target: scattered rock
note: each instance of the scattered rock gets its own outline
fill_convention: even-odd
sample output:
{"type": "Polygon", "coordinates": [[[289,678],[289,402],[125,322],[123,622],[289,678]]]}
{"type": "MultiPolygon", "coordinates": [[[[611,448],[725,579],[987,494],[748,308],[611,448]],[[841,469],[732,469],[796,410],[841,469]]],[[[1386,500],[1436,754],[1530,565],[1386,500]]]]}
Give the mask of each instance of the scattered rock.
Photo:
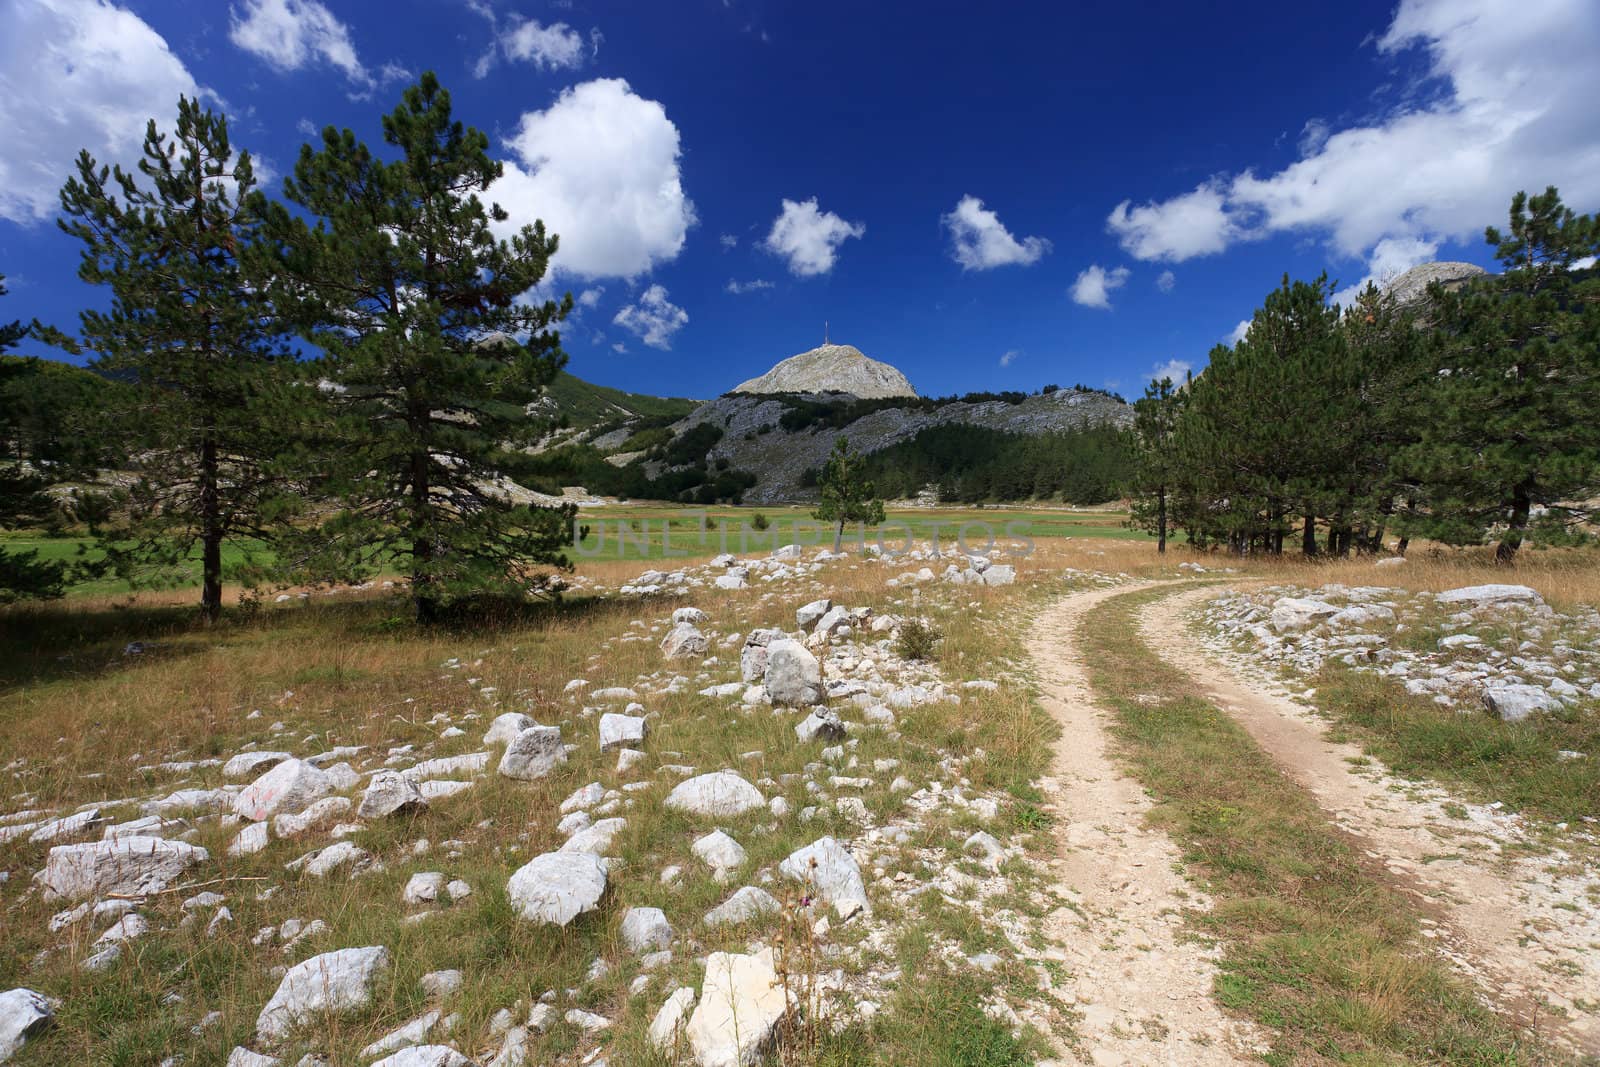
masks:
{"type": "Polygon", "coordinates": [[[602,752],[624,747],[636,748],[642,745],[648,729],[646,720],[641,716],[637,716],[608,712],[601,716],[599,727],[600,748],[602,752]]]}
{"type": "Polygon", "coordinates": [[[709,638],[692,624],[687,622],[681,622],[674,625],[663,639],[660,646],[662,651],[667,658],[682,658],[705,655],[709,650],[709,638]]]}
{"type": "Polygon", "coordinates": [[[27,988],[15,988],[0,994],[0,1063],[4,1063],[22,1049],[27,1040],[37,1035],[50,1026],[53,1019],[53,1011],[43,995],[27,988]]]}
{"type": "Polygon", "coordinates": [[[788,998],[775,970],[771,948],[753,954],[712,953],[706,961],[706,974],[699,1001],[686,1028],[690,1047],[700,1067],[746,1067],[755,1063],[789,1010],[788,998]]]}
{"type": "Polygon", "coordinates": [[[781,905],[771,894],[758,887],[747,886],[738,890],[726,901],[706,914],[704,922],[709,927],[750,922],[764,915],[781,911],[781,905]]]}
{"type": "Polygon", "coordinates": [[[1503,721],[1513,723],[1522,721],[1533,715],[1562,710],[1562,703],[1539,686],[1518,684],[1490,685],[1483,690],[1482,699],[1488,710],[1503,721]]]}
{"type": "Polygon", "coordinates": [[[635,907],[629,909],[622,920],[620,932],[624,942],[634,953],[642,953],[654,949],[664,949],[670,946],[673,936],[673,930],[661,909],[652,907],[635,907]]]}
{"type": "Polygon", "coordinates": [[[499,765],[499,774],[516,780],[531,781],[546,777],[558,766],[566,762],[567,754],[561,740],[561,728],[552,726],[534,726],[521,731],[509,742],[499,765]]]}
{"type": "Polygon", "coordinates": [[[508,712],[497,716],[492,722],[483,739],[484,745],[507,744],[523,731],[539,725],[535,720],[526,714],[515,712],[508,712]]]}
{"type": "Polygon", "coordinates": [[[820,664],[815,656],[803,645],[793,639],[783,638],[771,641],[767,649],[767,660],[764,681],[767,691],[775,705],[800,707],[821,703],[823,698],[820,664]]]}
{"type": "Polygon", "coordinates": [[[830,742],[843,740],[846,733],[845,727],[838,714],[830,709],[820,709],[810,713],[805,720],[795,726],[795,733],[802,744],[815,740],[830,742]]]}
{"type": "Polygon", "coordinates": [[[48,898],[78,899],[116,894],[133,896],[159,892],[178,880],[189,868],[210,860],[206,849],[183,842],[143,836],[130,836],[108,841],[58,846],[51,849],[44,867],[35,878],[48,898]]]}
{"type": "Polygon", "coordinates": [[[831,905],[840,919],[848,919],[862,910],[871,910],[859,867],[848,851],[832,837],[824,837],[796,851],[780,863],[780,871],[791,880],[802,883],[820,900],[831,905]]]}
{"type": "Polygon", "coordinates": [[[359,1010],[369,1003],[371,985],[390,965],[389,951],[381,946],[340,949],[314,956],[289,969],[273,996],[258,1016],[257,1033],[264,1041],[280,1040],[295,1028],[329,1014],[343,1014],[359,1010]]]}
{"type": "Polygon", "coordinates": [[[416,785],[397,771],[382,770],[375,772],[356,811],[358,818],[374,819],[402,813],[412,813],[426,808],[429,804],[416,785]]]}
{"type": "Polygon", "coordinates": [[[691,1010],[696,1000],[696,991],[690,987],[680,987],[668,997],[656,1014],[649,1028],[648,1036],[653,1046],[661,1051],[670,1053],[677,1044],[685,1027],[691,1010]]]}
{"type": "Polygon", "coordinates": [[[607,885],[606,868],[599,857],[585,852],[547,853],[536,857],[513,874],[506,886],[512,902],[521,917],[531,921],[565,926],[579,915],[596,909],[607,885]]]}
{"type": "Polygon", "coordinates": [[[263,821],[277,814],[297,814],[316,801],[336,791],[334,778],[306,761],[290,758],[278,763],[238,794],[234,802],[234,811],[240,816],[253,821],[263,821]]]}
{"type": "Polygon", "coordinates": [[[677,785],[666,798],[665,806],[670,809],[708,817],[733,817],[765,807],[765,798],[753,785],[735,772],[724,770],[693,777],[677,785]]]}

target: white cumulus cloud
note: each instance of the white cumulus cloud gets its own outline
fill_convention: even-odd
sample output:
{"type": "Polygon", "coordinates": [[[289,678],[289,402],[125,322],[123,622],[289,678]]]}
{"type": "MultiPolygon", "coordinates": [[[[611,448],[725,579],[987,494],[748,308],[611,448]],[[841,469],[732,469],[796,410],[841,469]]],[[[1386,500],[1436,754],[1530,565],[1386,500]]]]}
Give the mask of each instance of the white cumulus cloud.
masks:
{"type": "Polygon", "coordinates": [[[576,303],[583,308],[591,308],[596,307],[604,293],[604,287],[585,288],[576,299],[576,303]]]}
{"type": "Polygon", "coordinates": [[[524,113],[517,131],[506,144],[516,159],[506,161],[503,177],[490,188],[487,199],[500,203],[511,217],[498,227],[503,237],[538,218],[561,240],[552,271],[584,278],[634,277],[677,257],[697,216],[680,180],[680,134],[660,103],[637,96],[622,79],[599,79],[568,88],[547,110],[524,113]]]}
{"type": "Polygon", "coordinates": [[[1248,333],[1252,320],[1244,319],[1239,321],[1233,330],[1223,339],[1224,343],[1233,346],[1244,340],[1248,333]]]}
{"type": "Polygon", "coordinates": [[[1110,310],[1111,306],[1109,296],[1110,292],[1125,285],[1130,273],[1127,267],[1118,267],[1108,271],[1097,264],[1093,264],[1078,274],[1071,290],[1071,297],[1074,302],[1086,307],[1110,310]]]}
{"type": "Polygon", "coordinates": [[[998,363],[1001,368],[1008,367],[1015,361],[1019,354],[1017,350],[1008,350],[1000,356],[998,363]]]}
{"type": "Polygon", "coordinates": [[[1005,228],[994,211],[985,208],[979,198],[967,194],[960,200],[953,211],[941,217],[941,222],[950,234],[952,245],[952,257],[966,270],[985,270],[1008,265],[1031,265],[1052,249],[1047,239],[1031,235],[1019,241],[1005,228]]]}
{"type": "Polygon", "coordinates": [[[731,294],[740,295],[774,288],[774,282],[762,279],[756,279],[746,282],[741,282],[730,278],[725,287],[725,291],[731,294]]]}
{"type": "Polygon", "coordinates": [[[623,307],[614,317],[613,322],[635,334],[647,345],[663,350],[670,349],[672,336],[689,321],[689,316],[683,309],[669,302],[667,288],[655,283],[645,290],[634,304],[623,307]]]}
{"type": "Polygon", "coordinates": [[[5,150],[0,152],[0,216],[23,224],[43,219],[56,211],[60,186],[75,172],[74,159],[85,148],[103,165],[136,163],[147,122],[152,118],[171,124],[181,93],[194,97],[201,92],[190,72],[156,31],[130,11],[106,0],[10,0],[0,11],[0,128],[5,130],[5,150]]]}
{"type": "Polygon", "coordinates": [[[314,62],[323,62],[343,72],[350,81],[369,87],[375,82],[359,58],[347,28],[326,6],[316,0],[244,0],[243,10],[233,9],[229,36],[236,46],[253,54],[281,72],[296,71],[314,62]]]}
{"type": "Polygon", "coordinates": [[[1192,362],[1176,359],[1172,359],[1156,366],[1150,371],[1149,380],[1158,382],[1164,379],[1170,379],[1176,386],[1184,383],[1193,366],[1192,362]]]}
{"type": "Polygon", "coordinates": [[[574,69],[582,65],[586,51],[586,42],[580,34],[565,23],[559,22],[546,26],[535,20],[514,23],[501,37],[501,45],[509,59],[527,61],[542,69],[574,69]]]}
{"type": "Polygon", "coordinates": [[[769,251],[787,259],[790,272],[799,277],[813,276],[830,272],[835,264],[839,247],[846,239],[863,237],[865,232],[865,224],[848,222],[836,213],[819,211],[817,198],[813,197],[801,203],[783,198],[780,213],[775,220],[765,241],[765,246],[769,251]]]}
{"type": "Polygon", "coordinates": [[[1176,281],[1176,277],[1173,271],[1169,270],[1165,270],[1158,277],[1156,281],[1157,288],[1163,293],[1170,293],[1175,287],[1176,281]]]}
{"type": "Polygon", "coordinates": [[[1512,193],[1557,184],[1568,202],[1589,211],[1600,198],[1600,138],[1595,137],[1594,102],[1600,95],[1600,6],[1589,0],[1544,0],[1532,5],[1495,0],[1403,0],[1375,47],[1386,56],[1419,48],[1429,61],[1426,75],[1404,95],[1405,101],[1370,124],[1334,129],[1317,119],[1308,123],[1300,142],[1301,158],[1276,172],[1260,175],[1251,170],[1214,177],[1188,193],[1138,206],[1124,200],[1107,219],[1126,251],[1140,259],[1177,261],[1222,251],[1235,241],[1288,232],[1320,235],[1337,256],[1368,259],[1372,276],[1393,263],[1396,249],[1472,237],[1503,218],[1512,193]],[[1379,255],[1384,241],[1413,242],[1390,246],[1379,255]]]}

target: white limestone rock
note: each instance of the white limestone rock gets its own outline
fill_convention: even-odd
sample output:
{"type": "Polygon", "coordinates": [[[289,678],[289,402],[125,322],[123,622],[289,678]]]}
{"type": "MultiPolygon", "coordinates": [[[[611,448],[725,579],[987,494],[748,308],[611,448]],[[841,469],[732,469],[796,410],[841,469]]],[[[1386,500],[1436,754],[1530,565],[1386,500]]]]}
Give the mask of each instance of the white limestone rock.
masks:
{"type": "Polygon", "coordinates": [[[771,894],[758,887],[746,886],[736,891],[729,899],[707,913],[704,919],[705,925],[709,927],[750,922],[764,915],[775,913],[781,910],[781,905],[771,894]]]}
{"type": "Polygon", "coordinates": [[[629,909],[622,920],[620,932],[624,942],[632,952],[641,953],[669,947],[673,938],[673,930],[662,909],[651,907],[635,907],[629,909]]]}
{"type": "Polygon", "coordinates": [[[735,772],[724,770],[695,776],[680,783],[669,794],[665,802],[666,808],[700,816],[716,818],[733,817],[765,807],[765,799],[756,787],[735,772]]]}
{"type": "Polygon", "coordinates": [[[293,757],[291,753],[280,751],[253,751],[239,753],[232,757],[224,764],[223,773],[225,777],[237,780],[256,776],[293,757]]]}
{"type": "Polygon", "coordinates": [[[314,956],[290,968],[281,981],[277,990],[258,1016],[257,1033],[263,1041],[276,1041],[285,1037],[295,1028],[330,1014],[345,1014],[360,1010],[369,1003],[372,983],[390,967],[390,953],[381,946],[342,949],[314,956]]]}
{"type": "Polygon", "coordinates": [[[748,1067],[756,1063],[790,1008],[788,997],[776,972],[772,949],[766,948],[755,954],[712,953],[707,959],[705,979],[700,998],[687,1027],[690,1048],[700,1067],[748,1067]]]}
{"type": "Polygon", "coordinates": [[[683,1037],[683,1031],[696,1000],[696,991],[691,987],[680,987],[670,994],[656,1014],[649,1028],[648,1036],[653,1048],[669,1054],[683,1037]]]}
{"type": "Polygon", "coordinates": [[[788,638],[772,640],[767,649],[767,661],[764,677],[765,687],[775,705],[798,707],[814,705],[823,702],[823,691],[820,665],[815,655],[799,642],[788,638]]]}
{"type": "Polygon", "coordinates": [[[794,852],[780,863],[780,872],[790,879],[808,887],[818,900],[831,904],[839,919],[848,919],[860,911],[871,910],[859,867],[848,851],[832,837],[824,837],[794,852]]]}
{"type": "Polygon", "coordinates": [[[52,1024],[53,1012],[46,998],[40,993],[24,988],[14,988],[0,994],[0,1063],[6,1062],[22,1049],[29,1039],[38,1035],[52,1024]]]}
{"type": "Polygon", "coordinates": [[[1538,686],[1519,684],[1504,684],[1487,686],[1482,693],[1483,703],[1489,711],[1505,722],[1520,722],[1532,716],[1562,710],[1562,702],[1538,686]]]}
{"type": "Polygon", "coordinates": [[[674,625],[661,642],[660,646],[663,653],[668,659],[704,656],[709,650],[709,640],[706,635],[691,623],[681,622],[674,625]]]}
{"type": "Polygon", "coordinates": [[[530,921],[565,926],[578,916],[596,909],[607,887],[606,867],[598,856],[585,852],[542,853],[511,875],[507,888],[511,901],[521,917],[530,921]]]}
{"type": "Polygon", "coordinates": [[[601,717],[599,727],[600,750],[604,752],[625,747],[636,748],[642,746],[648,730],[648,724],[644,717],[611,712],[606,712],[601,717]]]}
{"type": "Polygon", "coordinates": [[[417,785],[398,772],[390,769],[375,772],[364,793],[356,812],[357,816],[364,819],[376,819],[398,814],[407,814],[426,809],[428,804],[417,785]]]}
{"type": "Polygon", "coordinates": [[[234,811],[242,817],[254,821],[265,821],[276,814],[299,814],[314,802],[337,791],[333,776],[305,761],[291,758],[283,760],[240,792],[234,799],[234,811]]]}
{"type": "Polygon", "coordinates": [[[534,719],[525,714],[517,712],[508,712],[497,716],[492,722],[483,739],[484,745],[508,744],[523,730],[539,725],[534,719]]]}
{"type": "Polygon", "coordinates": [[[552,726],[534,726],[521,731],[509,742],[499,765],[499,772],[502,776],[523,781],[531,781],[546,777],[567,760],[567,754],[561,740],[561,728],[552,726]]]}
{"type": "Polygon", "coordinates": [[[46,898],[81,899],[115,894],[133,896],[159,892],[175,882],[192,867],[208,861],[210,857],[206,849],[183,842],[151,837],[131,836],[114,840],[57,846],[50,850],[45,866],[35,877],[46,898]]]}

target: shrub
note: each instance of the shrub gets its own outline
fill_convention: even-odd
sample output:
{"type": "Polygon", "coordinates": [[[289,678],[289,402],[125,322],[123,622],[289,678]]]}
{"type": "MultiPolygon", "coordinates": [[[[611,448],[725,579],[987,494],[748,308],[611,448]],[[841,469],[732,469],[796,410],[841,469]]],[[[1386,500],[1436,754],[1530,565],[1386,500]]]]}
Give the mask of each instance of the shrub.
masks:
{"type": "Polygon", "coordinates": [[[938,644],[943,638],[943,634],[931,625],[920,619],[912,619],[901,623],[896,640],[896,651],[900,657],[907,660],[918,661],[930,659],[934,654],[938,644]]]}

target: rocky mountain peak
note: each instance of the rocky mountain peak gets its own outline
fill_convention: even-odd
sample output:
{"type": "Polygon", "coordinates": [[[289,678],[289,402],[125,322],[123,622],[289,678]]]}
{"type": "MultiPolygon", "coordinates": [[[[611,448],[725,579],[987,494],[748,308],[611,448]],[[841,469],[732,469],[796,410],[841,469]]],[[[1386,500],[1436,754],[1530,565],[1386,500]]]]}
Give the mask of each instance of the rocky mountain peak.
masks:
{"type": "Polygon", "coordinates": [[[905,375],[891,365],[871,359],[851,345],[826,344],[815,349],[784,359],[763,375],[746,381],[735,387],[732,392],[754,394],[839,392],[870,399],[890,397],[916,397],[917,393],[905,375]]]}

